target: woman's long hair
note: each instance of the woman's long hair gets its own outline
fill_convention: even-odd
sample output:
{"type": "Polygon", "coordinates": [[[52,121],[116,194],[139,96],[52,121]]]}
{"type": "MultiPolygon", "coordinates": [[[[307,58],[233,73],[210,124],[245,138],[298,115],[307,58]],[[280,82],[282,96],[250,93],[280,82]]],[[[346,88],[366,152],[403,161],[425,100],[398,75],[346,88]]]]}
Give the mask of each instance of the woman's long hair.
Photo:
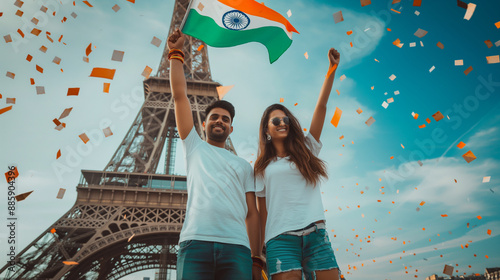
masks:
{"type": "Polygon", "coordinates": [[[272,111],[279,110],[283,111],[290,121],[288,134],[284,141],[285,150],[290,157],[290,161],[295,164],[303,176],[307,183],[316,186],[321,177],[328,177],[325,163],[311,152],[306,145],[306,140],[299,122],[287,108],[280,104],[273,104],[265,110],[261,120],[259,134],[259,144],[258,155],[254,167],[255,176],[263,176],[266,168],[269,164],[277,155],[276,150],[271,141],[267,141],[267,135],[266,130],[268,130],[269,118],[272,111]]]}

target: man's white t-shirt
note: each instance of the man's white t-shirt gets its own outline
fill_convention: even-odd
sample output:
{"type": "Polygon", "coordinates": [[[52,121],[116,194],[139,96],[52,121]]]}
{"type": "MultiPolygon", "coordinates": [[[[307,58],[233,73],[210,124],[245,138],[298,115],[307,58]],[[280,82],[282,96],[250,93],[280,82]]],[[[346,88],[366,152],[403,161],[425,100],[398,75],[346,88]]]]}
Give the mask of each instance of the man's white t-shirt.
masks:
{"type": "MultiPolygon", "coordinates": [[[[315,186],[308,184],[303,176],[293,162],[289,161],[289,157],[279,158],[275,160],[271,161],[265,170],[264,177],[258,176],[255,177],[256,185],[256,196],[261,197],[266,197],[267,219],[265,231],[265,241],[266,243],[271,239],[284,232],[301,229],[316,221],[325,220],[324,211],[319,184],[315,186]]],[[[306,135],[306,145],[316,157],[318,155],[322,145],[311,134],[306,135]]]]}
{"type": "Polygon", "coordinates": [[[180,235],[179,243],[188,240],[198,240],[242,245],[250,248],[245,221],[247,214],[246,192],[255,192],[253,169],[248,162],[225,149],[214,146],[202,140],[194,127],[183,141],[186,162],[188,199],[186,215],[180,235]]]}

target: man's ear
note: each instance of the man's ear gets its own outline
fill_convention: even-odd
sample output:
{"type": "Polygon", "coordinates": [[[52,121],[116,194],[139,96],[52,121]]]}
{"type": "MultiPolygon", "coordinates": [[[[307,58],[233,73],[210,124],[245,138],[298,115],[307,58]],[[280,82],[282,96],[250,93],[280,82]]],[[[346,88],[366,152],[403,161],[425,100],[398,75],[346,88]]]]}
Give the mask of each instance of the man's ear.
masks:
{"type": "Polygon", "coordinates": [[[233,131],[233,126],[231,126],[230,129],[230,135],[233,131]]]}

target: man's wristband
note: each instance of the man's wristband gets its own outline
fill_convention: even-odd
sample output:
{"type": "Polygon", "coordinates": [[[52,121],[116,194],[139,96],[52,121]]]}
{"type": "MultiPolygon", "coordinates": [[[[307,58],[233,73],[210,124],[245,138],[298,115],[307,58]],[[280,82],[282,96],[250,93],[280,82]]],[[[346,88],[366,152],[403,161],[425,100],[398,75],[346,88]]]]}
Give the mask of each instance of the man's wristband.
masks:
{"type": "Polygon", "coordinates": [[[265,266],[265,261],[262,257],[258,256],[252,256],[252,258],[253,264],[257,264],[258,266],[263,267],[265,266]]]}

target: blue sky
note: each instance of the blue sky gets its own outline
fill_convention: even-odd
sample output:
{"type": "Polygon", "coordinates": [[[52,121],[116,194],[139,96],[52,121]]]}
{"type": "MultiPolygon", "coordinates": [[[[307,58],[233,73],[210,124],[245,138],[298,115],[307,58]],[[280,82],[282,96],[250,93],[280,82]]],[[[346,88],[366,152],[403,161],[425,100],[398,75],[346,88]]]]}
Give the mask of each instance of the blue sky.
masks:
{"type": "MultiPolygon", "coordinates": [[[[327,119],[322,136],[323,148],[320,155],[329,165],[329,179],[322,187],[328,229],[339,264],[346,279],[422,279],[434,273],[441,275],[445,264],[455,266],[455,275],[485,272],[483,268],[500,266],[499,180],[500,64],[487,64],[486,56],[499,55],[500,30],[496,28],[500,3],[481,0],[470,20],[462,19],[466,11],[451,1],[423,1],[422,7],[414,7],[409,0],[391,6],[392,1],[376,1],[362,8],[358,1],[265,1],[266,5],[285,15],[290,8],[292,15],[289,20],[301,34],[294,34],[292,47],[277,61],[270,66],[265,48],[255,43],[224,49],[208,48],[212,77],[222,85],[236,85],[224,98],[235,105],[236,111],[232,140],[239,155],[252,162],[255,158],[259,120],[264,109],[281,98],[300,120],[304,128],[308,128],[319,91],[328,67],[327,52],[331,46],[341,52],[341,60],[328,106],[327,119]],[[337,106],[344,112],[336,129],[329,123],[337,106]],[[468,163],[461,156],[470,149],[478,159],[468,163]],[[332,13],[343,11],[344,22],[334,24],[332,13]],[[422,39],[413,35],[418,27],[429,32],[422,39]],[[437,123],[432,117],[438,110],[446,117],[437,123]],[[377,120],[369,127],[364,123],[371,115],[377,120]],[[385,110],[381,104],[389,98],[395,99],[385,110]],[[401,49],[392,44],[398,37],[404,45],[401,49]],[[464,66],[455,66],[453,61],[463,59],[464,66]],[[455,146],[461,141],[467,144],[462,150],[455,146]],[[474,68],[467,76],[463,73],[470,65],[474,68]],[[484,176],[491,176],[490,182],[482,183],[484,176]],[[493,46],[488,48],[484,40],[491,40],[493,46]],[[442,50],[436,46],[439,41],[445,46],[442,50]],[[420,114],[415,121],[412,112],[420,114]]],[[[6,172],[8,164],[17,163],[21,175],[17,183],[19,193],[34,190],[28,199],[18,204],[18,242],[20,251],[74,205],[81,169],[102,170],[112,156],[134,119],[143,101],[141,73],[147,65],[156,73],[171,20],[173,1],[89,1],[95,6],[91,9],[81,1],[37,1],[24,1],[22,17],[16,16],[17,7],[13,3],[0,7],[0,36],[11,34],[14,42],[0,41],[0,109],[6,107],[6,98],[17,98],[12,110],[0,115],[2,155],[0,165],[6,172]],[[93,67],[117,69],[108,94],[101,89],[107,80],[88,77],[93,67]],[[62,131],[55,130],[52,121],[68,107],[74,107],[62,131]],[[28,35],[34,26],[25,28],[33,17],[37,17],[42,34],[37,37],[28,35]],[[110,61],[114,49],[125,52],[123,62],[110,61]],[[79,97],[66,97],[67,88],[81,87],[79,97]],[[95,46],[86,64],[82,59],[89,43],[95,46]],[[94,137],[85,145],[77,136],[84,132],[94,137]],[[55,199],[59,188],[67,188],[64,200],[55,199]],[[104,138],[101,129],[109,126],[115,135],[104,138]],[[159,48],[149,44],[154,35],[163,41],[159,48]],[[36,95],[35,86],[45,86],[46,95],[36,95]],[[42,3],[51,9],[46,15],[38,11],[42,3]],[[23,40],[16,34],[19,27],[27,34],[23,40]],[[51,62],[56,55],[61,58],[60,66],[51,62]],[[44,74],[35,71],[35,64],[44,67],[44,74]],[[5,76],[6,71],[16,73],[14,80],[5,76]],[[116,3],[122,8],[117,13],[111,9],[116,3]],[[46,31],[51,32],[52,44],[45,36],[46,31]],[[60,148],[63,155],[56,161],[56,153],[60,148]],[[42,45],[47,47],[46,54],[38,50],[42,45]],[[34,56],[31,62],[26,61],[27,54],[34,56]]],[[[124,277],[131,280],[155,275],[151,270],[124,277]]],[[[177,156],[176,173],[185,173],[182,156],[177,156]]],[[[6,244],[7,230],[0,230],[0,244],[6,244]]],[[[6,210],[6,199],[2,199],[0,206],[6,210]]]]}

